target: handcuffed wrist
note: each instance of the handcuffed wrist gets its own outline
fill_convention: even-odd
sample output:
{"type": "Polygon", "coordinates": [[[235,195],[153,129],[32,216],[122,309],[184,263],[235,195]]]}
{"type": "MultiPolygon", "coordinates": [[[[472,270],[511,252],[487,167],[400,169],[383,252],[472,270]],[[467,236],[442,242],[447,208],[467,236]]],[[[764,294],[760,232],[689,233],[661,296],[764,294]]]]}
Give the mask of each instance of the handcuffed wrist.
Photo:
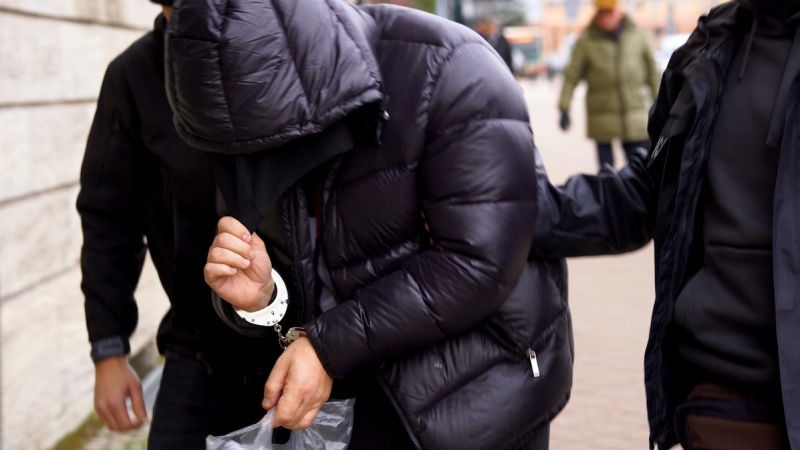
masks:
{"type": "Polygon", "coordinates": [[[234,307],[236,314],[247,322],[251,324],[262,326],[272,326],[278,323],[285,315],[288,308],[288,292],[284,281],[277,271],[272,268],[272,276],[274,283],[274,287],[272,296],[267,306],[257,311],[250,312],[234,307]]]}

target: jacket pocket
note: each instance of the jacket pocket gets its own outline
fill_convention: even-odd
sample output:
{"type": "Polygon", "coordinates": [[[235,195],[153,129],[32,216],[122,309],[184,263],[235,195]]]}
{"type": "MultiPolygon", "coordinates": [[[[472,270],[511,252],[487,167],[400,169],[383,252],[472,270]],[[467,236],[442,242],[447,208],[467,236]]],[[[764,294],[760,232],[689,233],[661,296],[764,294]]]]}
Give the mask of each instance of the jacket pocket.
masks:
{"type": "Polygon", "coordinates": [[[540,377],[541,372],[535,346],[531,345],[526,345],[520,342],[501,324],[491,321],[486,324],[485,329],[490,336],[510,353],[509,357],[513,362],[517,362],[523,359],[527,359],[531,365],[531,374],[536,378],[540,377]]]}

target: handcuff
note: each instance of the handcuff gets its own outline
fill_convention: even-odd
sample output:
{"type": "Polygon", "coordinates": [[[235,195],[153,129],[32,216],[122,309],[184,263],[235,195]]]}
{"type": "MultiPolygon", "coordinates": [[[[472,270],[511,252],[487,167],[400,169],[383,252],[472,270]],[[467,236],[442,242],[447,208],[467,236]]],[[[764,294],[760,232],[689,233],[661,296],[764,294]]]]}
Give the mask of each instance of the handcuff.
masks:
{"type": "Polygon", "coordinates": [[[284,351],[289,345],[301,337],[308,337],[307,333],[303,327],[295,327],[289,328],[285,336],[281,334],[282,328],[280,324],[275,324],[273,328],[278,335],[279,344],[284,351]]]}
{"type": "Polygon", "coordinates": [[[282,327],[279,323],[283,318],[287,312],[289,300],[288,293],[285,282],[273,267],[272,275],[275,285],[273,296],[268,306],[260,310],[253,312],[248,312],[238,308],[234,308],[235,312],[243,319],[249,323],[260,326],[273,326],[274,331],[278,334],[278,339],[280,347],[285,350],[291,343],[302,337],[307,337],[307,333],[303,327],[291,327],[284,336],[282,333],[282,327]]]}

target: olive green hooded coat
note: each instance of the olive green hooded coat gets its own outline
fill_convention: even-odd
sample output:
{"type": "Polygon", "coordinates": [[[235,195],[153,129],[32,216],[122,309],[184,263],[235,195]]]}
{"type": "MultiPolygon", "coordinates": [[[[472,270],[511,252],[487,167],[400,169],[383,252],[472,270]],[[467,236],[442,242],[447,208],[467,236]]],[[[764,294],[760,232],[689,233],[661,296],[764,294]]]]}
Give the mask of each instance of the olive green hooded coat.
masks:
{"type": "Polygon", "coordinates": [[[648,137],[646,126],[650,100],[656,96],[660,80],[648,39],[644,31],[625,16],[622,23],[622,29],[617,42],[613,41],[608,34],[600,30],[593,22],[581,35],[574,46],[570,63],[565,72],[559,107],[563,111],[568,111],[575,87],[582,80],[586,80],[588,85],[586,97],[587,135],[598,142],[609,142],[617,137],[625,141],[645,141],[648,137]],[[650,98],[645,93],[645,86],[649,87],[650,98]]]}

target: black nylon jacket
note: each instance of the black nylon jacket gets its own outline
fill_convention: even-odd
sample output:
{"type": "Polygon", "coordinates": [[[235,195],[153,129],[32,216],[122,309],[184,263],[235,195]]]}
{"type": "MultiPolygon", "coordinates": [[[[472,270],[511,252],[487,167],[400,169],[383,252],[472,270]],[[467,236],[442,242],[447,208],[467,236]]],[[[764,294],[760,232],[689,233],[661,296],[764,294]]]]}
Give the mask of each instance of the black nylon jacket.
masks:
{"type": "MultiPolygon", "coordinates": [[[[675,407],[686,398],[688,386],[680,386],[677,375],[682,368],[677,364],[671,326],[675,299],[702,263],[702,237],[698,204],[703,192],[711,130],[718,111],[721,94],[735,52],[745,33],[751,29],[754,18],[747,8],[735,2],[716,7],[700,21],[687,43],[674,54],[663,76],[658,98],[650,113],[648,128],[652,145],[648,157],[635,160],[620,172],[606,171],[595,176],[581,175],[570,178],[564,186],[554,187],[545,180],[539,180],[540,205],[532,254],[547,258],[622,253],[639,248],[653,238],[655,247],[656,293],[649,339],[645,356],[645,378],[651,447],[669,448],[676,443],[673,420],[675,407]]],[[[773,234],[773,258],[778,347],[784,410],[792,449],[800,449],[800,355],[798,351],[800,314],[797,303],[800,298],[800,247],[796,238],[800,205],[798,161],[798,114],[800,83],[795,76],[788,92],[788,100],[774,203],[773,234]]]]}
{"type": "MultiPolygon", "coordinates": [[[[239,356],[265,355],[265,340],[248,338],[234,332],[219,319],[208,300],[211,292],[203,278],[203,268],[209,247],[216,233],[215,188],[212,172],[206,155],[183,142],[176,133],[164,86],[163,37],[166,20],[159,14],[154,30],[143,36],[110,63],[105,75],[81,170],[81,188],[77,202],[83,229],[81,263],[87,327],[95,358],[128,353],[128,338],[137,325],[138,311],[134,296],[145,255],[149,251],[171,305],[159,328],[157,341],[160,352],[175,351],[192,358],[200,351],[216,369],[257,362],[239,356]]],[[[272,356],[281,352],[274,340],[270,338],[272,356]]]]}
{"type": "MultiPolygon", "coordinates": [[[[317,288],[306,197],[300,184],[289,189],[259,227],[275,267],[286,281],[296,313],[294,326],[303,323],[323,365],[335,379],[345,378],[362,368],[374,368],[416,447],[432,449],[515,449],[528,440],[532,430],[553,418],[566,403],[571,385],[572,341],[563,261],[528,260],[536,209],[535,151],[526,107],[518,87],[503,62],[481,37],[459,25],[418,11],[385,5],[357,8],[341,0],[269,1],[241,0],[186,0],[173,13],[168,32],[168,86],[179,132],[188,142],[206,150],[232,154],[268,150],[324,129],[370,105],[380,105],[391,117],[377,126],[377,115],[364,119],[368,139],[356,139],[356,147],[323,167],[320,247],[327,270],[323,272],[339,303],[321,315],[316,304],[317,288]],[[538,363],[538,377],[532,371],[532,362],[538,363]]],[[[239,321],[233,325],[248,333],[258,330],[239,321]]]]}

